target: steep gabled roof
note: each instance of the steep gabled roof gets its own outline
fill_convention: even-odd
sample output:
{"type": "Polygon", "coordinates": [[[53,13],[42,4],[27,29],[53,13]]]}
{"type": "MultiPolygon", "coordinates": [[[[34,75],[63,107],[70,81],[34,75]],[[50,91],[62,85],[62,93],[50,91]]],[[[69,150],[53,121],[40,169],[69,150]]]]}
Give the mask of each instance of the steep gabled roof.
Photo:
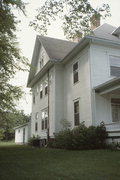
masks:
{"type": "Polygon", "coordinates": [[[37,77],[36,80],[32,80],[34,79],[35,71],[34,73],[31,69],[30,72],[28,82],[28,86],[30,86],[35,83],[43,73],[44,72],[53,65],[55,61],[59,62],[62,61],[62,63],[65,63],[72,58],[90,43],[93,42],[105,43],[110,45],[114,45],[120,47],[120,38],[117,37],[113,34],[111,34],[115,31],[116,27],[110,25],[105,23],[97,28],[90,34],[82,38],[79,42],[79,43],[70,42],[70,41],[63,40],[47,37],[41,36],[37,36],[36,41],[35,47],[34,51],[31,65],[34,67],[36,67],[37,61],[37,53],[39,50],[38,45],[41,44],[45,49],[50,59],[50,61],[45,65],[45,69],[44,66],[42,71],[35,76],[37,77]]]}
{"type": "Polygon", "coordinates": [[[57,60],[62,60],[66,55],[69,51],[73,49],[77,43],[65,40],[58,39],[49,37],[42,36],[38,36],[38,38],[41,43],[45,49],[47,53],[50,58],[50,59],[57,60]]]}
{"type": "Polygon", "coordinates": [[[119,38],[112,34],[113,32],[114,30],[115,32],[116,27],[113,26],[106,23],[93,30],[93,32],[86,36],[82,38],[76,46],[65,56],[62,62],[65,63],[71,58],[72,58],[79,52],[86,47],[89,43],[96,42],[103,43],[107,45],[112,45],[119,46],[120,49],[120,38],[119,38]]]}
{"type": "Polygon", "coordinates": [[[97,37],[98,38],[106,39],[116,42],[120,42],[120,39],[113,34],[113,33],[117,28],[114,26],[110,25],[106,23],[102,25],[97,28],[93,31],[93,36],[97,37]]]}
{"type": "MultiPolygon", "coordinates": [[[[52,62],[51,65],[52,65],[53,61],[58,61],[58,62],[62,60],[73,48],[74,47],[75,47],[77,43],[65,40],[62,40],[49,37],[41,36],[38,35],[36,38],[36,39],[33,55],[31,65],[30,72],[29,74],[27,86],[29,87],[30,86],[30,82],[34,79],[36,71],[36,69],[38,61],[38,57],[41,45],[42,46],[43,46],[46,51],[46,52],[49,57],[49,61],[51,61],[52,62]]],[[[43,69],[42,68],[41,73],[44,69],[44,66],[43,69]]],[[[45,66],[46,68],[46,65],[45,66]]]]}

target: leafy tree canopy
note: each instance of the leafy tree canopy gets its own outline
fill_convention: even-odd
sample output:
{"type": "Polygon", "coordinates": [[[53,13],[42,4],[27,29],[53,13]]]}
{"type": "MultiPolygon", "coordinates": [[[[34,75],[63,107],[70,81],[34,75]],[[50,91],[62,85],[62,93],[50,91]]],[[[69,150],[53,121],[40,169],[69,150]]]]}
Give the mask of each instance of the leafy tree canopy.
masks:
{"type": "Polygon", "coordinates": [[[20,50],[18,47],[18,45],[16,35],[16,28],[18,21],[13,12],[14,9],[17,9],[25,13],[25,4],[20,0],[1,0],[0,3],[0,117],[3,112],[7,112],[12,111],[15,109],[15,100],[17,100],[21,97],[22,93],[21,89],[18,87],[14,86],[10,84],[10,79],[13,78],[17,70],[25,70],[25,66],[27,63],[25,58],[20,55],[20,50]]]}
{"type": "Polygon", "coordinates": [[[25,115],[23,111],[17,111],[13,113],[11,112],[3,112],[1,116],[0,117],[0,140],[9,140],[14,138],[14,130],[13,128],[20,125],[24,123],[26,123],[30,121],[30,117],[29,115],[25,115]]]}
{"type": "Polygon", "coordinates": [[[88,0],[46,0],[43,6],[36,11],[38,11],[37,16],[36,16],[34,21],[30,22],[30,25],[34,27],[35,30],[38,30],[41,35],[43,35],[47,34],[47,29],[49,25],[50,25],[52,20],[56,20],[57,17],[61,18],[63,23],[63,28],[65,36],[69,39],[74,39],[75,37],[79,37],[84,31],[84,34],[88,33],[91,29],[90,28],[90,22],[93,15],[97,18],[103,17],[104,18],[108,16],[110,16],[110,8],[108,4],[103,4],[102,7],[94,8],[92,6],[88,0]]]}

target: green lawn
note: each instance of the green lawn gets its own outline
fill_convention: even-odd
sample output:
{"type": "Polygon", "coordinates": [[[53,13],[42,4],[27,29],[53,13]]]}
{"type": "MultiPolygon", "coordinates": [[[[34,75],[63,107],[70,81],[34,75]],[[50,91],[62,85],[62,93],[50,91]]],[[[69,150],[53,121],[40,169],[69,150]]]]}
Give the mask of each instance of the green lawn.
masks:
{"type": "Polygon", "coordinates": [[[7,145],[3,143],[4,144],[0,144],[0,180],[120,180],[120,151],[102,150],[79,151],[70,151],[50,149],[43,149],[35,148],[24,146],[18,146],[11,144],[7,145]]]}

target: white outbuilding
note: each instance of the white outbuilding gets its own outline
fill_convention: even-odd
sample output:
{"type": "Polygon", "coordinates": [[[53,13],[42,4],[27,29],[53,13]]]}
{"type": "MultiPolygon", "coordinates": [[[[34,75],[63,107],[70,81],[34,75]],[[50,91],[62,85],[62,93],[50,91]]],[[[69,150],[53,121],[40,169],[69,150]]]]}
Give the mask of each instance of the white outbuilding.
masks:
{"type": "Polygon", "coordinates": [[[30,131],[30,123],[29,122],[24,124],[23,124],[14,128],[15,130],[15,143],[18,144],[24,144],[28,142],[30,131]]]}

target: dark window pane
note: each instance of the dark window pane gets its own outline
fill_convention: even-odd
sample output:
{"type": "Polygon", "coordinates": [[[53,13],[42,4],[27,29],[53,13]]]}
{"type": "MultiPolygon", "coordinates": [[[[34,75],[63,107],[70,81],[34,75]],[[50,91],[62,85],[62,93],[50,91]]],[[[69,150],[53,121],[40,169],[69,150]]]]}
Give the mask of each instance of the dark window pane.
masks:
{"type": "Polygon", "coordinates": [[[48,86],[46,86],[45,89],[45,95],[49,94],[48,93],[48,86]]]}
{"type": "Polygon", "coordinates": [[[74,113],[79,113],[79,101],[78,101],[74,103],[74,113]]]}
{"type": "Polygon", "coordinates": [[[35,131],[39,130],[38,129],[38,123],[36,121],[35,126],[35,131]]]}
{"type": "Polygon", "coordinates": [[[33,94],[33,103],[35,103],[35,94],[33,94]]]}
{"type": "Polygon", "coordinates": [[[75,114],[74,118],[74,122],[75,126],[79,125],[79,113],[78,113],[76,114],[75,114]]]}
{"type": "Polygon", "coordinates": [[[78,62],[74,64],[73,67],[73,81],[74,83],[78,82],[78,62]]]}
{"type": "Polygon", "coordinates": [[[42,99],[43,95],[43,91],[40,91],[40,99],[42,99]]]}
{"type": "Polygon", "coordinates": [[[47,122],[48,124],[47,118],[45,118],[45,129],[47,129],[47,122]]]}
{"type": "Polygon", "coordinates": [[[75,73],[74,74],[74,83],[78,82],[78,72],[77,72],[75,73]]]}
{"type": "Polygon", "coordinates": [[[111,101],[112,117],[112,121],[114,122],[116,122],[120,121],[120,99],[112,98],[111,101]]]}
{"type": "Polygon", "coordinates": [[[44,120],[42,120],[42,130],[44,130],[44,120]]]}
{"type": "Polygon", "coordinates": [[[120,67],[111,66],[110,68],[111,72],[111,75],[114,76],[120,76],[120,67]]]}
{"type": "Polygon", "coordinates": [[[78,62],[74,64],[73,67],[73,71],[76,71],[78,68],[78,62]]]}
{"type": "Polygon", "coordinates": [[[74,103],[74,122],[75,126],[78,125],[79,125],[79,101],[78,101],[74,103]]]}

